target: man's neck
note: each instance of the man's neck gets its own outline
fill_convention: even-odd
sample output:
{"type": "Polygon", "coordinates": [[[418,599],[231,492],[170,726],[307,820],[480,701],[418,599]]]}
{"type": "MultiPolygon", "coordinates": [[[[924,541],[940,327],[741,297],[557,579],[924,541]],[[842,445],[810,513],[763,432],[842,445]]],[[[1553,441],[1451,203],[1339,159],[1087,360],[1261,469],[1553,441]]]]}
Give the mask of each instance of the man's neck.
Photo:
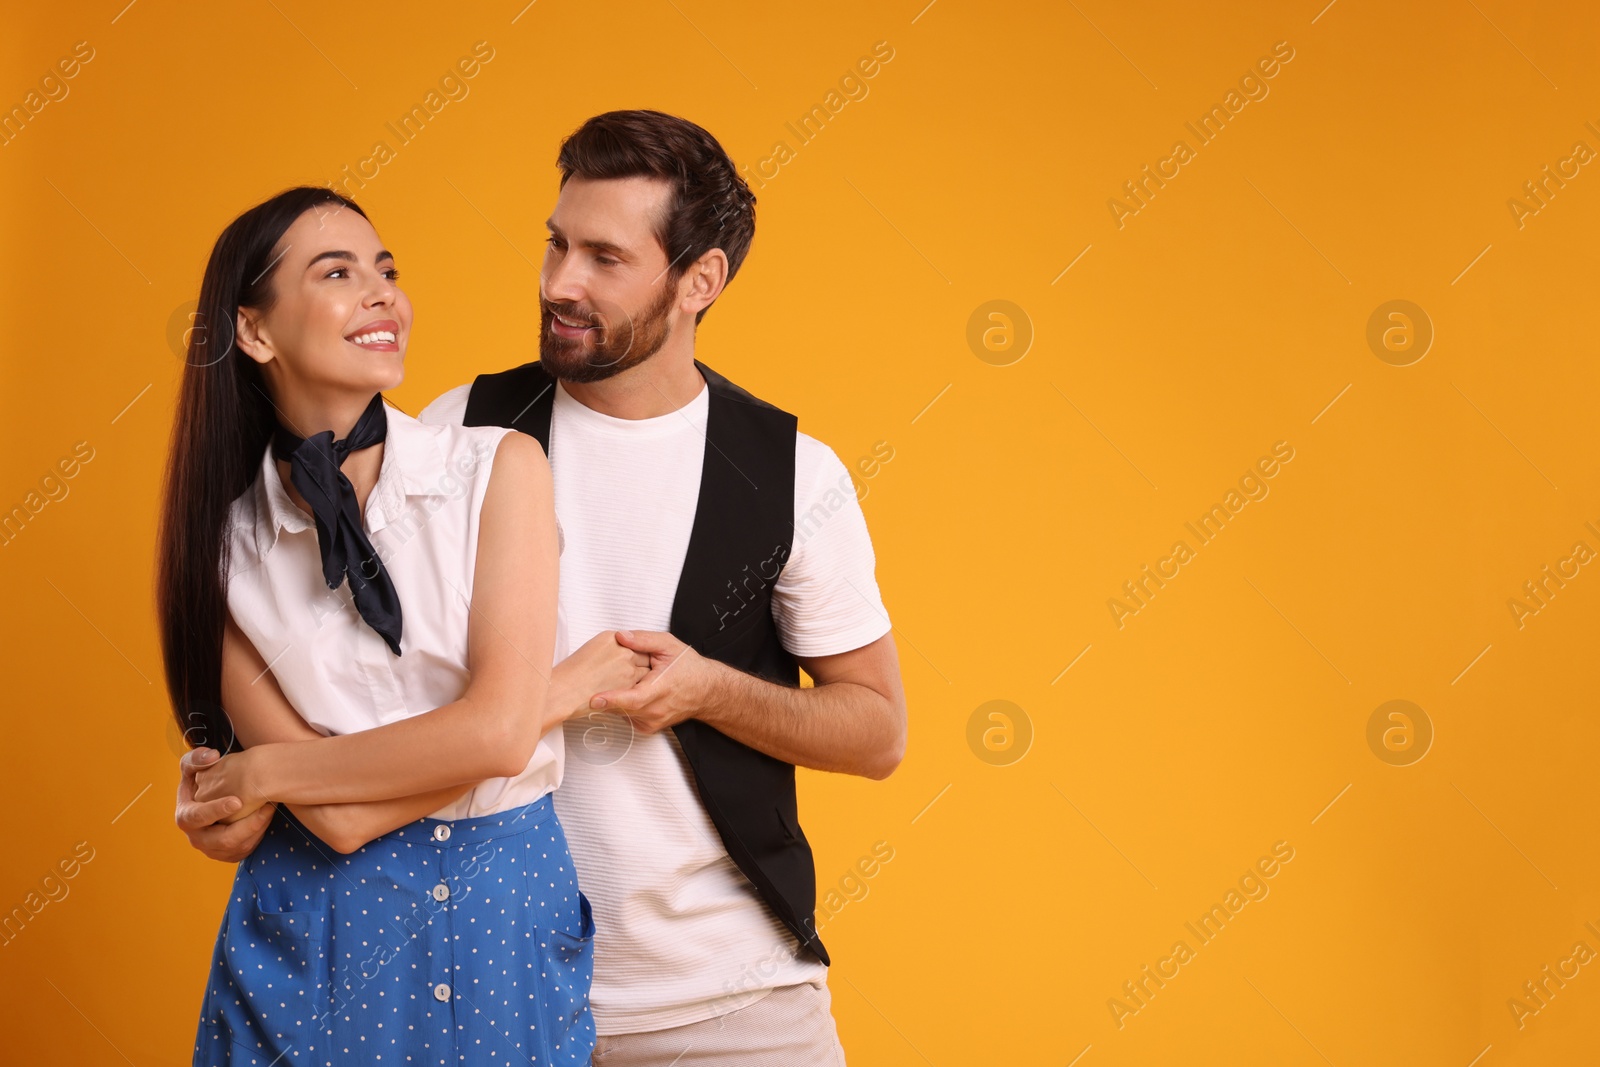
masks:
{"type": "Polygon", "coordinates": [[[561,386],[572,397],[591,409],[615,418],[633,420],[652,418],[678,410],[692,401],[704,387],[704,379],[695,365],[692,348],[677,353],[664,349],[642,363],[603,381],[587,383],[562,382],[561,386]]]}

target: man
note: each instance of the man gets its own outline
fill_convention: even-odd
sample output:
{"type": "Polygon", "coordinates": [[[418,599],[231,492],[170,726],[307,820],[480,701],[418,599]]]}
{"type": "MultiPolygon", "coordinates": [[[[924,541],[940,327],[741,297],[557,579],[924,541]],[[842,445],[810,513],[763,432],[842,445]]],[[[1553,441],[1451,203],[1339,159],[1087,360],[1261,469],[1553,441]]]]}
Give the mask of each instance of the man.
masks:
{"type": "MultiPolygon", "coordinates": [[[[737,271],[754,236],[754,198],[715,138],[692,122],[651,111],[624,111],[594,117],[565,140],[558,158],[562,181],[542,272],[540,360],[449,391],[422,412],[423,421],[509,425],[539,438],[550,456],[563,541],[559,600],[574,648],[601,630],[631,628],[622,640],[651,657],[651,672],[632,689],[596,695],[589,715],[566,723],[566,777],[554,796],[597,927],[593,1011],[599,1036],[595,1064],[843,1064],[825,980],[828,957],[814,927],[815,871],[795,806],[794,765],[881,778],[895,770],[905,749],[906,715],[897,656],[875,580],[872,548],[848,472],[828,447],[797,431],[795,418],[755,398],[694,359],[694,328],[737,271]],[[815,683],[801,689],[798,667],[815,683]]],[[[202,852],[229,860],[248,854],[261,825],[206,826],[222,813],[196,810],[180,787],[179,822],[202,852]]]]}

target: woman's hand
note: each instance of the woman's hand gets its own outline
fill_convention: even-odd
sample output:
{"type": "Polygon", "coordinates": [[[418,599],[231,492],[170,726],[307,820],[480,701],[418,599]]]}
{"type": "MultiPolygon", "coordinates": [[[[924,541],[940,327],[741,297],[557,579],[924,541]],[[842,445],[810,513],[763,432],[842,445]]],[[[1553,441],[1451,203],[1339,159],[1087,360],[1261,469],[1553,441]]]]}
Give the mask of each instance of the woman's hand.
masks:
{"type": "Polygon", "coordinates": [[[263,789],[259,777],[261,752],[257,749],[248,749],[223,756],[214,763],[195,772],[194,799],[201,804],[229,797],[236,797],[242,802],[239,809],[221,819],[222,823],[233,823],[249,817],[270,801],[263,789]]]}
{"type": "Polygon", "coordinates": [[[590,698],[596,693],[631,687],[648,673],[650,662],[648,654],[634,651],[619,643],[616,631],[606,630],[597,634],[556,666],[553,672],[551,696],[564,702],[554,710],[564,720],[588,710],[590,698]]]}
{"type": "Polygon", "coordinates": [[[238,799],[230,796],[203,804],[194,799],[196,773],[220,757],[216,750],[203,747],[186,752],[180,761],[180,776],[174,820],[194,848],[213,860],[231,863],[241,862],[252,852],[263,836],[275,813],[275,805],[265,804],[249,819],[223,825],[237,810],[238,799]]]}

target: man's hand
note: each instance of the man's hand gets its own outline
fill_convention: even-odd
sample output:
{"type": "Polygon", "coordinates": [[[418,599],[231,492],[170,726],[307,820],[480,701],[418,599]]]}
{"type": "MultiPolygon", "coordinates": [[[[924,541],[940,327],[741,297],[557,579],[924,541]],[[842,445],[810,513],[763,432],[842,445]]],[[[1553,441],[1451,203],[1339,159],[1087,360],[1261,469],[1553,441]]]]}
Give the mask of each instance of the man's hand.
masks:
{"type": "Polygon", "coordinates": [[[185,833],[191,845],[209,858],[223,862],[238,863],[252,852],[264,834],[275,812],[275,806],[269,803],[240,821],[229,824],[221,822],[244,806],[237,796],[220,797],[204,803],[195,800],[195,776],[198,771],[215,763],[220,756],[214,749],[200,748],[186,753],[180,760],[181,778],[178,786],[175,819],[178,828],[185,833]]]}
{"type": "Polygon", "coordinates": [[[617,644],[649,656],[649,672],[631,688],[598,693],[589,702],[590,709],[605,710],[628,716],[642,733],[654,734],[690,718],[700,717],[719,675],[730,669],[716,661],[706,659],[685,643],[665,632],[619,630],[616,636],[617,644]]]}
{"type": "Polygon", "coordinates": [[[651,662],[649,656],[620,643],[615,631],[606,630],[598,633],[554,667],[548,701],[552,706],[546,715],[546,728],[586,713],[594,694],[631,687],[646,677],[651,662]]]}
{"type": "Polygon", "coordinates": [[[797,766],[880,779],[892,773],[904,756],[907,727],[906,706],[892,633],[845,653],[795,658],[815,684],[809,688],[777,684],[703,656],[667,632],[617,631],[617,643],[650,656],[650,672],[631,688],[596,693],[588,706],[628,716],[637,729],[651,735],[691,718],[704,722],[731,738],[772,757],[797,766]]]}

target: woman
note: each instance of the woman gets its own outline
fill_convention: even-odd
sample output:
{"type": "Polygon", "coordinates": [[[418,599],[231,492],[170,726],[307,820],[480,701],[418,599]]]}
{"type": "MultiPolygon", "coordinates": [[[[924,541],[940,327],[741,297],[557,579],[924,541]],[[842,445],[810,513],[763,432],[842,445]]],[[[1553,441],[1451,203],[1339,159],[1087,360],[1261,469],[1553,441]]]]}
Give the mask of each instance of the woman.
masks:
{"type": "Polygon", "coordinates": [[[198,799],[238,798],[237,820],[272,802],[278,810],[264,840],[238,870],[216,945],[193,1056],[198,1063],[479,1062],[588,1063],[594,1035],[587,1002],[594,926],[549,795],[562,777],[561,722],[584,708],[591,693],[636,682],[646,661],[604,633],[563,661],[556,599],[559,544],[547,461],[534,439],[501,427],[425,426],[382,401],[381,391],[400,385],[412,314],[393,260],[359,206],[325,188],[292,188],[238,217],[217,240],[205,273],[179,401],[163,508],[158,602],[169,691],[186,740],[231,752],[198,774],[198,799]]]}

